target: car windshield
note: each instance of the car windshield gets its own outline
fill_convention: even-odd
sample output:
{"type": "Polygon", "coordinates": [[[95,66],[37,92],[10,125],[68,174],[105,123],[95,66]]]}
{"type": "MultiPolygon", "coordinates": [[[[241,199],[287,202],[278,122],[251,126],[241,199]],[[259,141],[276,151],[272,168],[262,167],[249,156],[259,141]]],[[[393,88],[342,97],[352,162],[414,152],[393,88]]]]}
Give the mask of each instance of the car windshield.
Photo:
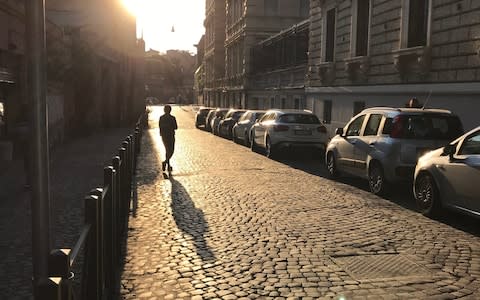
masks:
{"type": "Polygon", "coordinates": [[[208,114],[210,110],[208,109],[203,109],[199,110],[199,115],[200,115],[204,116],[208,114]]]}
{"type": "Polygon", "coordinates": [[[258,120],[262,117],[264,117],[262,116],[266,113],[261,112],[263,113],[257,113],[255,117],[256,120],[258,120]]]}
{"type": "Polygon", "coordinates": [[[384,133],[390,129],[399,131],[399,137],[410,139],[433,139],[452,140],[463,134],[463,128],[461,122],[458,117],[454,116],[427,114],[423,114],[421,115],[406,115],[402,116],[398,119],[394,119],[392,125],[392,119],[387,119],[387,123],[385,125],[384,133]],[[401,124],[394,124],[398,122],[401,124]]]}
{"type": "Polygon", "coordinates": [[[233,113],[232,118],[236,120],[238,120],[244,113],[244,111],[237,111],[233,113]]]}
{"type": "Polygon", "coordinates": [[[320,122],[316,115],[302,114],[285,114],[281,116],[280,115],[279,122],[284,123],[290,123],[309,124],[319,124],[320,122]]]}

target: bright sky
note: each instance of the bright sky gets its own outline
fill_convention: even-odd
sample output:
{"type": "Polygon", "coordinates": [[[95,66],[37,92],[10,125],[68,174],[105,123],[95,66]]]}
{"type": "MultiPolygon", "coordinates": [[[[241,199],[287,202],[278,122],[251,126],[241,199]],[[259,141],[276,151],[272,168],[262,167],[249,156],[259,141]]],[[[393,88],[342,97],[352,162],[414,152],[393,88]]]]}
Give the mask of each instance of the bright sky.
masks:
{"type": "Polygon", "coordinates": [[[123,0],[128,9],[137,17],[137,35],[140,36],[142,28],[146,46],[146,50],[153,49],[163,52],[173,49],[184,50],[190,51],[196,54],[196,48],[192,45],[197,44],[205,30],[203,24],[205,16],[205,1],[199,0],[123,0]],[[172,25],[176,31],[172,33],[172,25]]]}

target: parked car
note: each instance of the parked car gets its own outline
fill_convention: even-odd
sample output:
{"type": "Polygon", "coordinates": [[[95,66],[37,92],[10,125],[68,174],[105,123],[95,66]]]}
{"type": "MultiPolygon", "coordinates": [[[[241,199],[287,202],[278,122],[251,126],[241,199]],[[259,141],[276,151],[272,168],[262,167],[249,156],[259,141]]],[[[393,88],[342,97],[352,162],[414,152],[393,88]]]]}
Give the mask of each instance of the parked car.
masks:
{"type": "Polygon", "coordinates": [[[336,135],[328,144],[325,158],[328,171],[331,177],[336,177],[339,172],[368,179],[370,189],[373,194],[385,194],[388,190],[388,183],[413,181],[415,166],[419,157],[428,151],[445,145],[463,133],[462,123],[457,116],[446,110],[413,108],[399,108],[375,107],[364,110],[353,118],[344,128],[337,128],[336,135]]]}
{"type": "Polygon", "coordinates": [[[220,122],[225,116],[229,110],[229,109],[222,108],[218,108],[215,110],[215,114],[210,122],[211,132],[216,135],[218,135],[218,126],[220,122]]]}
{"type": "Polygon", "coordinates": [[[440,212],[443,207],[452,208],[480,218],[480,127],[477,127],[444,147],[428,153],[421,157],[418,162],[415,171],[415,178],[413,186],[414,195],[418,206],[424,215],[433,216],[440,212]]]}
{"type": "Polygon", "coordinates": [[[263,117],[251,127],[251,147],[253,151],[264,147],[267,157],[274,157],[278,150],[282,148],[307,147],[312,147],[324,150],[328,140],[326,128],[320,121],[316,115],[309,111],[303,110],[271,110],[267,111],[263,117]]]}
{"type": "Polygon", "coordinates": [[[219,123],[218,130],[220,136],[230,139],[232,138],[232,130],[233,126],[237,123],[240,118],[245,112],[245,110],[235,109],[230,109],[225,116],[219,123]]]}
{"type": "Polygon", "coordinates": [[[232,133],[232,138],[234,142],[238,143],[243,142],[246,146],[250,146],[250,136],[251,128],[255,122],[261,118],[265,113],[265,111],[257,110],[247,110],[238,121],[236,125],[233,126],[232,133]]]}
{"type": "Polygon", "coordinates": [[[215,117],[216,109],[217,108],[213,108],[213,109],[209,111],[206,117],[205,126],[205,130],[207,131],[211,131],[211,120],[215,117]]]}
{"type": "Polygon", "coordinates": [[[208,114],[213,108],[205,107],[200,107],[196,114],[195,119],[195,124],[196,128],[205,127],[206,125],[206,118],[208,114]]]}

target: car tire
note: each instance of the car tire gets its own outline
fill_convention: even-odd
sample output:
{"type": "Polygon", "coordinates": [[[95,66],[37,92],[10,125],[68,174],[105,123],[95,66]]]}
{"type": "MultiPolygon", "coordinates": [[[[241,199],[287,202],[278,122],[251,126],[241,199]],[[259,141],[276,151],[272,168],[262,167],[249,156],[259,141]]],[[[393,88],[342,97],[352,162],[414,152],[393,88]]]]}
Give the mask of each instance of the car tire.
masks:
{"type": "Polygon", "coordinates": [[[247,145],[247,148],[250,144],[249,136],[247,132],[245,132],[244,137],[244,141],[246,147],[247,145]]]}
{"type": "Polygon", "coordinates": [[[271,143],[271,141],[269,137],[267,135],[265,145],[265,152],[267,157],[273,159],[275,157],[276,153],[275,148],[271,143]]]}
{"type": "Polygon", "coordinates": [[[338,170],[336,164],[335,156],[333,152],[332,153],[331,151],[327,153],[326,161],[325,163],[327,168],[328,174],[331,179],[333,179],[338,177],[338,170]]]}
{"type": "Polygon", "coordinates": [[[370,190],[373,194],[378,195],[386,195],[388,191],[388,184],[385,178],[382,166],[377,162],[372,162],[370,165],[368,173],[368,181],[370,190]]]}
{"type": "Polygon", "coordinates": [[[430,174],[425,172],[419,174],[414,182],[415,186],[415,198],[417,206],[423,215],[433,217],[438,215],[441,210],[441,203],[437,187],[433,178],[430,174]]]}
{"type": "Polygon", "coordinates": [[[250,142],[250,145],[251,151],[256,152],[258,152],[258,147],[256,143],[254,138],[252,138],[250,142]]]}
{"type": "Polygon", "coordinates": [[[238,144],[240,143],[239,140],[236,135],[234,129],[232,132],[232,138],[234,142],[234,143],[238,144]]]}

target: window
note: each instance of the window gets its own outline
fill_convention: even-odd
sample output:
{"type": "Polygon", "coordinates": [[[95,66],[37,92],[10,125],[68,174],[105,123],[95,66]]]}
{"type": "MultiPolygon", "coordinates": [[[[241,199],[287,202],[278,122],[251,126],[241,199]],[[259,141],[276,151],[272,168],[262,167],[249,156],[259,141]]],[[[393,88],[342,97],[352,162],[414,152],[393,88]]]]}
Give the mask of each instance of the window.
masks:
{"type": "Polygon", "coordinates": [[[346,136],[359,136],[363,124],[364,118],[365,120],[365,115],[362,115],[358,117],[351,122],[346,132],[346,136]]]}
{"type": "Polygon", "coordinates": [[[274,108],[275,104],[275,100],[273,96],[271,99],[270,97],[270,108],[274,108]]]}
{"type": "Polygon", "coordinates": [[[309,124],[320,124],[320,122],[317,116],[316,115],[304,114],[285,114],[281,116],[280,115],[279,122],[284,123],[309,124]]]}
{"type": "Polygon", "coordinates": [[[274,16],[278,15],[278,0],[264,0],[265,8],[264,6],[265,16],[274,16]]]}
{"type": "Polygon", "coordinates": [[[263,117],[264,113],[262,112],[260,113],[256,113],[254,117],[255,117],[255,120],[258,120],[263,117]]]}
{"type": "Polygon", "coordinates": [[[329,124],[331,124],[332,108],[332,101],[330,100],[324,100],[323,103],[324,104],[323,111],[323,119],[324,123],[329,124]]]}
{"type": "Polygon", "coordinates": [[[355,56],[367,56],[368,54],[369,25],[370,17],[370,0],[357,0],[356,23],[355,51],[355,56]]]}
{"type": "Polygon", "coordinates": [[[408,48],[420,46],[426,46],[429,44],[430,34],[430,26],[429,21],[431,17],[431,0],[402,0],[401,37],[401,48],[408,48]]]}
{"type": "Polygon", "coordinates": [[[283,98],[281,100],[281,108],[284,109],[286,108],[286,100],[287,99],[283,98]]]}
{"type": "Polygon", "coordinates": [[[371,114],[369,118],[365,129],[364,132],[364,136],[376,136],[378,131],[379,126],[382,119],[382,115],[378,114],[371,114]]]}
{"type": "Polygon", "coordinates": [[[325,52],[325,61],[328,62],[333,62],[334,60],[335,44],[335,38],[336,10],[335,8],[327,11],[326,26],[326,31],[325,52]]]}
{"type": "Polygon", "coordinates": [[[407,47],[425,46],[427,43],[428,12],[428,0],[410,0],[409,3],[408,31],[408,42],[407,47]]]}
{"type": "Polygon", "coordinates": [[[308,18],[309,16],[310,5],[310,1],[308,0],[300,0],[300,17],[308,18]]]}
{"type": "Polygon", "coordinates": [[[480,155],[480,132],[476,132],[471,136],[466,139],[463,143],[462,147],[459,153],[461,155],[480,155]]]}
{"type": "Polygon", "coordinates": [[[296,98],[294,101],[294,108],[296,109],[300,109],[300,99],[296,98]]]}
{"type": "Polygon", "coordinates": [[[353,104],[353,116],[357,115],[358,114],[365,109],[365,102],[361,101],[355,101],[353,104]]]}

